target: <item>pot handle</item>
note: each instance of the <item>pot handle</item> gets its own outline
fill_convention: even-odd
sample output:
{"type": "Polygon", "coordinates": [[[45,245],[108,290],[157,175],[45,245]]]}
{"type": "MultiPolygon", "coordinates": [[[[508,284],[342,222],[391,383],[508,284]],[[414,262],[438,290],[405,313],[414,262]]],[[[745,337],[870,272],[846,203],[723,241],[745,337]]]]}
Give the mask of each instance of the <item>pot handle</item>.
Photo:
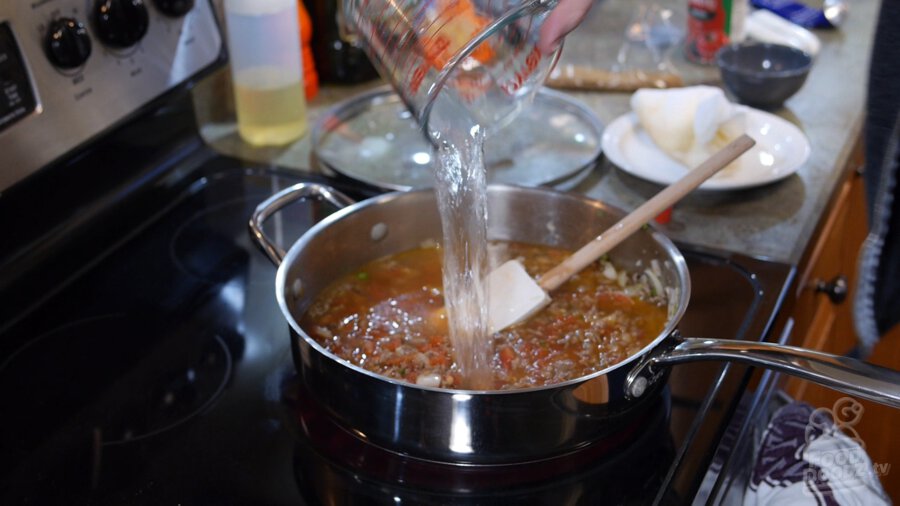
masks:
{"type": "Polygon", "coordinates": [[[352,199],[331,187],[315,183],[298,183],[282,190],[260,203],[253,212],[248,225],[251,233],[257,244],[275,265],[279,266],[286,254],[285,250],[267,235],[263,229],[263,223],[271,216],[287,205],[302,199],[313,198],[323,199],[339,208],[344,208],[356,202],[352,199]]]}
{"type": "Polygon", "coordinates": [[[630,371],[625,382],[626,395],[639,398],[661,372],[659,366],[667,366],[686,362],[719,360],[740,362],[775,370],[815,382],[838,391],[900,409],[900,372],[846,357],[819,352],[797,347],[761,342],[700,338],[676,338],[674,346],[662,346],[645,357],[630,371]]]}

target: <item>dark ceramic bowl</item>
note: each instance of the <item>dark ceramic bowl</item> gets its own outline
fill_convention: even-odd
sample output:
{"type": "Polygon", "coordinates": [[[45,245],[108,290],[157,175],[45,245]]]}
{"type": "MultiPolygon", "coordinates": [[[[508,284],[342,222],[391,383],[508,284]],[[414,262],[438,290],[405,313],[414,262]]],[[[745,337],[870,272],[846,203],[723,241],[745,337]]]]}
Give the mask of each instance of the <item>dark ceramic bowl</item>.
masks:
{"type": "Polygon", "coordinates": [[[718,51],[716,59],[725,88],[742,103],[754,107],[771,109],[779,107],[803,86],[812,64],[812,57],[804,51],[791,47],[766,43],[749,42],[727,45],[718,51]]]}

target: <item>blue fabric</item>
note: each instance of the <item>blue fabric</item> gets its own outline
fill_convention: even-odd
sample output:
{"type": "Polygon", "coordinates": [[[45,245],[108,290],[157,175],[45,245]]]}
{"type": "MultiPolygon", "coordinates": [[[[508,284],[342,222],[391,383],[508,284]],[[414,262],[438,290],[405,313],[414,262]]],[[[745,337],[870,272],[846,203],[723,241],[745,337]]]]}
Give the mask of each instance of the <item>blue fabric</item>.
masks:
{"type": "Polygon", "coordinates": [[[833,26],[827,19],[822,10],[810,7],[802,3],[791,0],[751,0],[751,5],[756,8],[768,10],[800,26],[807,28],[832,28],[833,26]]]}
{"type": "Polygon", "coordinates": [[[884,0],[881,6],[870,64],[865,129],[865,179],[868,217],[870,233],[865,242],[860,255],[859,280],[854,307],[854,318],[863,356],[867,355],[879,337],[900,321],[900,198],[895,197],[900,159],[900,47],[900,1],[884,0]]]}

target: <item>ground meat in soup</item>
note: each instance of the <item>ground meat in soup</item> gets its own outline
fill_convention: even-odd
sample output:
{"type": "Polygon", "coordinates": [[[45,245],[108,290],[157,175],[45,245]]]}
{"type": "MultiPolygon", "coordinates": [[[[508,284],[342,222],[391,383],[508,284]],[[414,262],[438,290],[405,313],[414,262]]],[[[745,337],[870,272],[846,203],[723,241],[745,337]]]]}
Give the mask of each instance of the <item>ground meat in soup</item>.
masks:
{"type": "MultiPolygon", "coordinates": [[[[424,247],[376,260],[341,278],[322,293],[304,315],[301,324],[309,335],[334,355],[378,374],[422,385],[460,388],[462,379],[455,364],[444,315],[441,288],[441,253],[438,247],[424,247]]],[[[658,292],[658,284],[641,275],[628,274],[602,259],[588,267],[552,293],[552,303],[530,319],[493,335],[494,353],[492,361],[495,389],[511,389],[549,385],[580,377],[613,365],[636,353],[660,334],[666,324],[667,314],[664,294],[658,292]]],[[[510,258],[519,258],[531,276],[546,272],[571,253],[560,249],[518,243],[501,243],[510,258]]]]}

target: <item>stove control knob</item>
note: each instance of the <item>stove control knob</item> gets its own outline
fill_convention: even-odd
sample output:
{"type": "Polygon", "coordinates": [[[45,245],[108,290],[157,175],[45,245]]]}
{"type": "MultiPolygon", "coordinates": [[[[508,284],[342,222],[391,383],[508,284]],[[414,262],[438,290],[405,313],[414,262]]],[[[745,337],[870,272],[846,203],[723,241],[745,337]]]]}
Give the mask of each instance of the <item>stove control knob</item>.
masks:
{"type": "Polygon", "coordinates": [[[50,23],[44,46],[47,56],[55,66],[64,69],[71,69],[79,67],[85,63],[91,54],[92,42],[87,30],[82,23],[72,18],[59,18],[50,23]]]}
{"type": "Polygon", "coordinates": [[[95,26],[99,37],[105,44],[117,48],[124,48],[134,45],[146,34],[149,23],[149,16],[147,8],[142,0],[98,0],[95,5],[94,16],[95,26]]]}
{"type": "Polygon", "coordinates": [[[153,0],[158,9],[166,15],[172,17],[181,17],[188,13],[194,7],[194,0],[153,0]]]}

